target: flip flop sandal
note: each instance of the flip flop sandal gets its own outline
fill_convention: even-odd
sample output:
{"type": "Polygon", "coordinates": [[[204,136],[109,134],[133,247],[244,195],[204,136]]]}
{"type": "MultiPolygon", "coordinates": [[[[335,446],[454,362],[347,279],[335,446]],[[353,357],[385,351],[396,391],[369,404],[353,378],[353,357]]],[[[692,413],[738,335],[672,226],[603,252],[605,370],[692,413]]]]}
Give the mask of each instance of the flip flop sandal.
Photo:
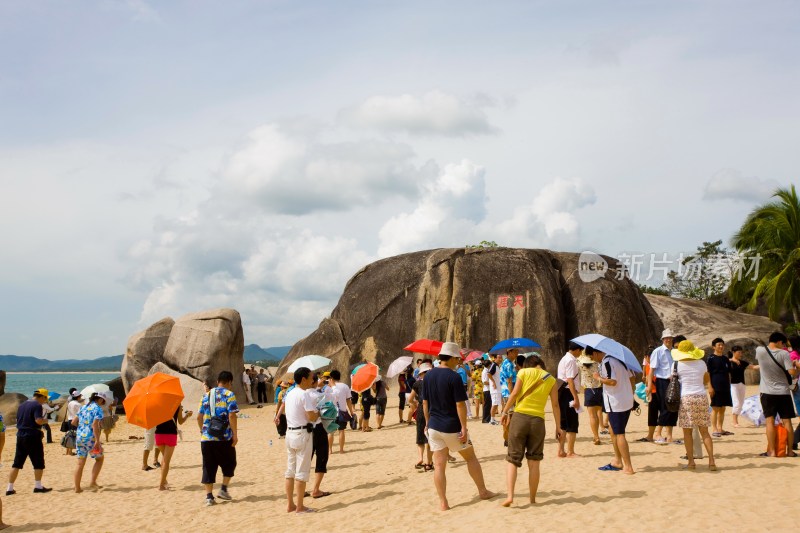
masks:
{"type": "Polygon", "coordinates": [[[645,437],[641,437],[643,438],[637,439],[636,438],[635,442],[651,442],[650,440],[645,437]]]}
{"type": "Polygon", "coordinates": [[[432,471],[434,468],[432,464],[425,464],[424,467],[423,471],[426,472],[432,471]]]}
{"type": "Polygon", "coordinates": [[[329,496],[333,493],[325,491],[324,491],[320,494],[315,496],[316,495],[312,495],[312,498],[315,499],[322,498],[328,496],[329,496]]]}
{"type": "Polygon", "coordinates": [[[613,466],[610,463],[606,465],[598,468],[598,470],[603,471],[621,471],[622,469],[623,468],[613,466]]]}
{"type": "Polygon", "coordinates": [[[415,464],[415,469],[423,469],[425,465],[425,463],[421,462],[419,462],[415,464]]]}

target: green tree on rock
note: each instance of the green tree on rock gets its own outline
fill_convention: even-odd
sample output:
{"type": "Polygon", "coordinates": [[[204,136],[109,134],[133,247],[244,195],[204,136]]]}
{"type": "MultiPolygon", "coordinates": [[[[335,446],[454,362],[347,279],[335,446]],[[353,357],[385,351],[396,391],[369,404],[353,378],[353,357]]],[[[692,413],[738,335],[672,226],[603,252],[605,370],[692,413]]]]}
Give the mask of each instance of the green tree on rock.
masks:
{"type": "Polygon", "coordinates": [[[733,238],[732,243],[742,257],[749,261],[758,258],[758,267],[753,276],[734,276],[730,288],[730,297],[738,303],[747,302],[748,309],[753,310],[762,298],[765,302],[771,319],[777,320],[784,311],[791,311],[795,322],[800,322],[800,203],[794,184],[789,189],[779,188],[773,195],[774,200],[753,210],[733,238]]]}

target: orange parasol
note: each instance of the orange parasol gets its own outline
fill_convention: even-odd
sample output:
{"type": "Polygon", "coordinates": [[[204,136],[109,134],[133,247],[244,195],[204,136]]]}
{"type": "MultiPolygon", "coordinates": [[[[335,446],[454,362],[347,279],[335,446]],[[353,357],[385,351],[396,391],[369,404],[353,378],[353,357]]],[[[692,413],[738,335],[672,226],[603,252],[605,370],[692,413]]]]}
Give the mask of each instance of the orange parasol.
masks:
{"type": "Polygon", "coordinates": [[[370,388],[378,375],[379,367],[372,363],[367,363],[360,366],[351,377],[351,390],[361,393],[370,388]]]}
{"type": "Polygon", "coordinates": [[[132,424],[149,429],[172,418],[175,412],[180,406],[184,397],[179,378],[162,373],[157,372],[134,383],[123,402],[125,410],[127,421],[132,424]]]}

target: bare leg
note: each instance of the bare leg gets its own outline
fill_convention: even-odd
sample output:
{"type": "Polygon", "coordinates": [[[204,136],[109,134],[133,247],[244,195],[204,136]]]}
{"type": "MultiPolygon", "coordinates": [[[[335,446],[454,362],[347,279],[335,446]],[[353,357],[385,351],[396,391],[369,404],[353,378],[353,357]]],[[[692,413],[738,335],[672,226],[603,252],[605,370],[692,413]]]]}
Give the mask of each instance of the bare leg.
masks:
{"type": "Polygon", "coordinates": [[[788,433],[787,446],[788,444],[787,456],[791,457],[795,456],[793,451],[794,437],[794,433],[792,424],[791,419],[787,419],[782,421],[784,426],[788,433]]]}
{"type": "Polygon", "coordinates": [[[702,438],[708,455],[709,463],[709,468],[716,468],[714,455],[713,450],[713,441],[707,427],[699,427],[698,430],[702,438]]]}
{"type": "Polygon", "coordinates": [[[616,438],[616,436],[609,427],[610,437],[611,435],[611,441],[614,453],[614,460],[610,464],[615,467],[619,468],[623,468],[623,465],[620,451],[618,441],[616,438]]]}
{"type": "Polygon", "coordinates": [[[480,498],[485,500],[496,496],[496,494],[486,489],[485,483],[480,463],[475,454],[473,446],[464,450],[459,451],[460,455],[464,458],[467,463],[468,471],[478,490],[480,498]]]}
{"type": "Polygon", "coordinates": [[[175,447],[171,446],[159,446],[159,448],[163,457],[163,461],[161,469],[160,481],[159,490],[168,490],[167,477],[169,472],[171,459],[175,451],[175,447]]]}
{"type": "Polygon", "coordinates": [[[0,501],[0,530],[3,529],[10,527],[10,525],[9,524],[5,524],[2,519],[2,501],[0,501]]]}
{"type": "Polygon", "coordinates": [[[306,511],[307,509],[304,505],[304,497],[306,486],[306,481],[295,480],[295,485],[297,496],[297,503],[296,512],[300,513],[306,511]]]}
{"type": "Polygon", "coordinates": [[[345,453],[344,449],[345,445],[346,435],[345,437],[346,431],[344,430],[339,430],[339,449],[340,453],[345,453]]]}
{"type": "Polygon", "coordinates": [[[97,489],[101,488],[97,483],[97,479],[102,468],[104,460],[104,457],[101,456],[96,459],[92,469],[92,475],[91,479],[90,488],[97,489]]]}
{"type": "Polygon", "coordinates": [[[19,472],[19,468],[11,468],[9,476],[9,483],[13,484],[16,480],[19,472]]]}
{"type": "Polygon", "coordinates": [[[587,407],[590,421],[590,427],[593,437],[593,441],[596,442],[600,441],[599,432],[600,419],[599,418],[599,407],[587,407]]]}
{"type": "Polygon", "coordinates": [[[579,455],[575,453],[575,450],[574,450],[577,433],[568,432],[566,435],[566,448],[567,452],[566,457],[579,457],[579,455]]]}
{"type": "Polygon", "coordinates": [[[528,460],[529,476],[530,503],[536,503],[536,495],[538,491],[538,487],[540,478],[540,461],[534,460],[528,460]]]}
{"type": "MultiPolygon", "coordinates": [[[[776,437],[776,432],[774,428],[774,417],[766,418],[767,455],[773,457],[776,455],[774,445],[776,437]]],[[[10,482],[14,482],[11,479],[10,482]]]]}
{"type": "Polygon", "coordinates": [[[635,474],[632,464],[627,440],[625,434],[614,435],[617,442],[617,449],[623,464],[623,473],[632,475],[635,474]]]}
{"type": "Polygon", "coordinates": [[[693,428],[683,428],[684,447],[685,447],[688,465],[686,466],[690,469],[695,469],[694,452],[693,428]]]}
{"type": "Polygon", "coordinates": [[[86,457],[79,457],[77,461],[76,469],[74,475],[74,489],[76,493],[84,492],[81,488],[81,480],[83,471],[86,461],[86,457]]]}
{"type": "Polygon", "coordinates": [[[440,509],[445,511],[450,509],[446,496],[446,478],[445,471],[447,464],[449,452],[447,448],[433,452],[434,470],[434,482],[440,502],[440,509]]]}
{"type": "Polygon", "coordinates": [[[318,496],[324,492],[320,490],[321,483],[323,479],[325,474],[320,472],[316,472],[315,477],[314,486],[311,492],[312,496],[318,496]]]}
{"type": "Polygon", "coordinates": [[[513,502],[515,485],[517,477],[517,473],[518,467],[514,464],[507,461],[506,467],[507,489],[507,499],[500,504],[504,507],[510,507],[513,502]]]}
{"type": "Polygon", "coordinates": [[[288,504],[287,508],[287,512],[291,513],[296,511],[296,506],[294,500],[294,488],[295,482],[293,478],[285,478],[285,491],[287,498],[288,504]]]}

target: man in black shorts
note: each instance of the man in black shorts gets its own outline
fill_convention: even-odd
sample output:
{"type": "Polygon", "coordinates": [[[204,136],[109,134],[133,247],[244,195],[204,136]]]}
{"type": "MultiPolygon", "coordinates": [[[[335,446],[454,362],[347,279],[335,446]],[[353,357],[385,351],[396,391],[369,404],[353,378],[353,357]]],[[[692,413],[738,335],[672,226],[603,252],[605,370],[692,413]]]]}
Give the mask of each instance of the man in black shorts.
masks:
{"type": "Polygon", "coordinates": [[[236,468],[237,463],[235,446],[238,442],[237,417],[239,410],[234,393],[230,389],[233,379],[233,374],[227,370],[219,373],[217,387],[211,388],[202,400],[198,411],[197,420],[201,435],[202,473],[201,483],[206,487],[206,506],[211,506],[217,504],[212,491],[218,469],[222,470],[223,478],[222,485],[217,497],[223,500],[233,499],[228,492],[228,486],[236,468]],[[222,436],[217,436],[209,433],[212,417],[218,417],[227,423],[222,436]]]}
{"type": "Polygon", "coordinates": [[[43,413],[42,405],[48,401],[48,390],[39,388],[33,394],[33,398],[20,404],[17,413],[17,433],[16,452],[9,478],[6,496],[16,494],[14,484],[21,469],[29,457],[34,470],[35,483],[33,493],[46,493],[53,489],[43,487],[41,480],[45,466],[43,442],[43,434],[40,428],[46,423],[43,413]]]}
{"type": "Polygon", "coordinates": [[[776,415],[780,416],[783,425],[788,433],[788,446],[787,456],[792,457],[796,455],[792,448],[794,438],[792,424],[792,420],[795,416],[790,384],[797,373],[797,365],[791,359],[788,351],[786,351],[787,338],[782,332],[775,332],[769,336],[769,347],[757,346],[755,355],[759,365],[760,377],[759,389],[760,395],[760,400],[766,422],[767,451],[761,455],[777,456],[776,443],[777,437],[774,424],[776,415]]]}

